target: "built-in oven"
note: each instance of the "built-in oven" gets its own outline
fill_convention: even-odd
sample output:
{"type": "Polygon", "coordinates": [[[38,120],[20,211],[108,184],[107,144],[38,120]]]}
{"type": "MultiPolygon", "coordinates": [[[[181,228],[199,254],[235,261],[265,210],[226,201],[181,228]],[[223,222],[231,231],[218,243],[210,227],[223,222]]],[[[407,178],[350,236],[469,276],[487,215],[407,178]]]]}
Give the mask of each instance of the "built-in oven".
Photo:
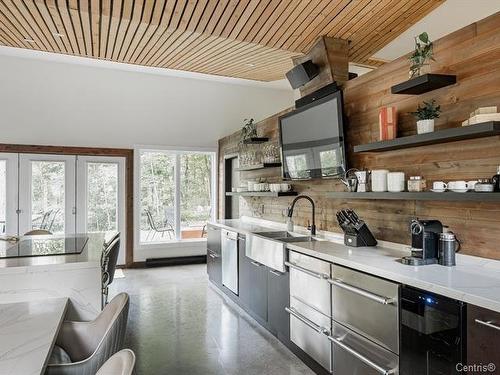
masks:
{"type": "Polygon", "coordinates": [[[466,349],[465,339],[466,335],[466,306],[464,302],[455,300],[411,287],[406,286],[401,289],[401,337],[400,370],[402,375],[418,375],[453,374],[457,373],[456,367],[458,363],[466,363],[465,353],[466,349]]]}

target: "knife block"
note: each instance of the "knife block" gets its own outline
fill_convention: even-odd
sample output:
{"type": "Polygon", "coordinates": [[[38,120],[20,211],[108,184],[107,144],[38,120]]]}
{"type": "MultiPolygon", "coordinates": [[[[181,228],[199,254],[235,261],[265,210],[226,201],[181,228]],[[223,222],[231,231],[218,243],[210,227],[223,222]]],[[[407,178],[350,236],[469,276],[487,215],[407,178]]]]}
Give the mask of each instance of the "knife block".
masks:
{"type": "Polygon", "coordinates": [[[377,246],[377,241],[371,232],[366,224],[362,220],[358,225],[354,225],[350,224],[345,226],[344,231],[344,244],[348,246],[355,247],[377,246]]]}

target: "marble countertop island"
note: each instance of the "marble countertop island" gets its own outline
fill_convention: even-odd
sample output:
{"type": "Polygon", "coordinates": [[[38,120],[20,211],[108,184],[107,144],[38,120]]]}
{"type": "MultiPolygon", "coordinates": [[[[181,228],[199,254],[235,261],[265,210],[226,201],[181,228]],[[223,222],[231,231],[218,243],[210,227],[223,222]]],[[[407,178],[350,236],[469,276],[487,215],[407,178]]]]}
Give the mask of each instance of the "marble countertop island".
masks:
{"type": "MultiPolygon", "coordinates": [[[[379,246],[373,247],[349,247],[343,244],[343,235],[339,233],[319,232],[318,237],[321,241],[290,243],[286,245],[289,250],[297,251],[311,256],[411,286],[500,312],[500,261],[458,254],[456,258],[457,265],[453,267],[447,267],[438,265],[414,266],[403,265],[400,261],[401,257],[410,255],[409,246],[379,240],[379,246]]],[[[285,224],[261,220],[253,218],[243,217],[242,219],[217,221],[213,224],[229,230],[234,230],[242,234],[287,229],[285,224]]],[[[309,233],[303,228],[296,228],[295,232],[305,234],[309,233]]]]}
{"type": "MultiPolygon", "coordinates": [[[[49,298],[64,297],[69,298],[68,311],[68,319],[79,320],[92,320],[101,310],[102,286],[101,281],[102,277],[100,261],[102,252],[105,233],[90,233],[83,235],[89,239],[80,253],[57,255],[29,256],[0,259],[0,304],[28,301],[45,300],[49,298]]],[[[29,236],[33,238],[41,238],[44,236],[29,236]]],[[[51,251],[50,246],[42,251],[51,251]]],[[[70,240],[72,235],[64,237],[70,240]]],[[[59,248],[56,253],[60,252],[59,248]]]]}
{"type": "Polygon", "coordinates": [[[68,298],[55,298],[42,301],[36,301],[0,304],[0,375],[27,375],[44,374],[48,360],[62,323],[64,319],[68,302],[68,298]]]}
{"type": "MultiPolygon", "coordinates": [[[[93,267],[100,264],[100,259],[102,251],[102,246],[104,238],[104,233],[91,233],[87,234],[81,234],[89,238],[82,252],[78,254],[73,254],[38,256],[30,256],[6,258],[0,259],[0,274],[25,272],[26,268],[35,267],[40,270],[44,267],[48,267],[52,270],[59,268],[62,266],[66,267],[79,268],[93,267]]],[[[43,239],[48,236],[29,236],[26,238],[37,239],[43,239]]],[[[4,241],[0,241],[0,246],[5,247],[13,244],[4,241]]],[[[61,236],[53,236],[56,238],[61,236]]]]}

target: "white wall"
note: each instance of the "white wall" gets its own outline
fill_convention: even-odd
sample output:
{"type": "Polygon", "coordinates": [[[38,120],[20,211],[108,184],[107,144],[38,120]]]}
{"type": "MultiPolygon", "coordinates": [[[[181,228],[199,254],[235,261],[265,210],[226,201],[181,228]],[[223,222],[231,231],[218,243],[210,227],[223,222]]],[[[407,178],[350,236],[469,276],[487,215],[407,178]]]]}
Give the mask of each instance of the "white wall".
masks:
{"type": "Polygon", "coordinates": [[[276,88],[271,85],[234,80],[205,77],[196,79],[160,74],[158,69],[137,68],[124,70],[121,64],[102,66],[92,63],[82,64],[86,59],[65,56],[58,62],[57,55],[18,50],[14,53],[5,47],[0,47],[0,143],[112,147],[132,147],[137,144],[200,147],[214,147],[217,140],[241,127],[244,118],[262,119],[288,107],[293,104],[293,90],[276,88]]]}
{"type": "Polygon", "coordinates": [[[414,37],[425,31],[429,34],[431,40],[436,40],[442,37],[500,11],[500,0],[481,0],[477,1],[465,0],[448,0],[400,35],[394,40],[375,53],[375,57],[388,60],[393,60],[413,50],[414,48],[414,37]]]}

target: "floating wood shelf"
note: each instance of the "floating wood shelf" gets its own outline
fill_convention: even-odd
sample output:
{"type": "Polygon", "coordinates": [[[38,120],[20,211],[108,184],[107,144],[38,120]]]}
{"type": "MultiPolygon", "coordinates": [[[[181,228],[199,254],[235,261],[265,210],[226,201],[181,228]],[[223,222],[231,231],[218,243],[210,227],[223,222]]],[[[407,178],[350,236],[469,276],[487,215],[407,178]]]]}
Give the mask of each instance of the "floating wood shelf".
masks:
{"type": "Polygon", "coordinates": [[[259,144],[264,143],[269,141],[269,138],[267,137],[250,137],[250,138],[243,140],[243,144],[259,144]]]}
{"type": "Polygon", "coordinates": [[[418,95],[441,88],[447,86],[452,85],[456,83],[456,75],[434,74],[425,74],[401,83],[391,87],[391,93],[395,94],[418,95]]]}
{"type": "Polygon", "coordinates": [[[359,192],[330,192],[326,193],[329,198],[353,200],[351,199],[376,200],[416,200],[439,201],[472,201],[483,202],[500,201],[500,193],[486,193],[468,192],[464,193],[446,192],[441,193],[433,192],[367,192],[363,193],[359,192]]]}
{"type": "Polygon", "coordinates": [[[274,163],[263,163],[255,165],[247,166],[240,167],[235,169],[237,171],[247,171],[263,169],[268,168],[274,168],[279,167],[283,164],[281,162],[278,162],[274,163]]]}
{"type": "Polygon", "coordinates": [[[484,123],[447,129],[423,134],[398,138],[392,140],[376,142],[362,145],[354,146],[354,153],[365,152],[387,151],[420,146],[435,144],[445,143],[462,140],[479,138],[500,135],[500,121],[491,121],[484,123]]]}
{"type": "Polygon", "coordinates": [[[272,197],[291,196],[295,196],[299,193],[292,191],[289,192],[226,192],[226,196],[245,196],[266,197],[272,197]]]}

